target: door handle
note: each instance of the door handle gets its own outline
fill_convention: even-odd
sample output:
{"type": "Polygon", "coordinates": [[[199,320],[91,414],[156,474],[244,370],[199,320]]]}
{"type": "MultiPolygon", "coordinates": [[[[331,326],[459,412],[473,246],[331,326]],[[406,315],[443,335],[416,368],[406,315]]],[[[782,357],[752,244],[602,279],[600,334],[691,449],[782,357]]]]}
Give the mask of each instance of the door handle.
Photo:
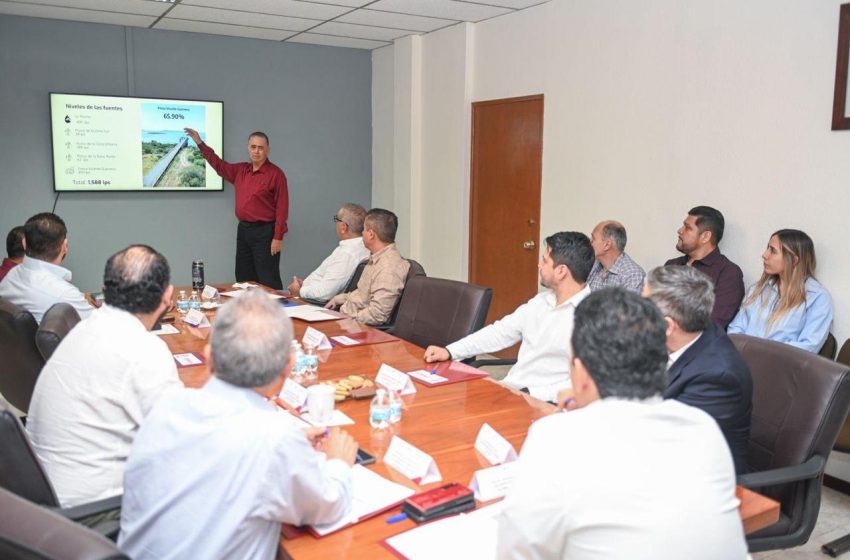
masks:
{"type": "Polygon", "coordinates": [[[536,243],[532,240],[527,241],[523,242],[523,248],[527,250],[534,250],[536,246],[536,243]]]}

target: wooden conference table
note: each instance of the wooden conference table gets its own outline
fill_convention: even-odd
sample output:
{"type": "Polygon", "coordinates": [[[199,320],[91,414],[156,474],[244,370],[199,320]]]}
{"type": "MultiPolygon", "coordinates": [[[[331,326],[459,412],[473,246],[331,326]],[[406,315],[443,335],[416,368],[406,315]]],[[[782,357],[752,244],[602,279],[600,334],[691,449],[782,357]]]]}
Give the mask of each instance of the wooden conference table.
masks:
{"type": "MultiPolygon", "coordinates": [[[[416,383],[417,394],[403,397],[405,405],[402,421],[390,431],[373,431],[368,422],[369,400],[347,400],[336,405],[356,423],[345,428],[364,449],[373,453],[379,460],[369,467],[388,479],[415,489],[428,489],[447,482],[469,483],[475,470],[491,466],[474,448],[474,441],[483,423],[487,423],[512,443],[516,451],[520,450],[529,426],[533,421],[554,411],[554,407],[486,378],[478,380],[434,387],[416,383]],[[394,433],[431,455],[439,467],[444,482],[420,486],[383,464],[381,459],[394,433]]],[[[390,556],[389,552],[380,544],[383,539],[414,527],[415,523],[408,519],[391,525],[384,521],[391,513],[385,513],[320,539],[308,534],[292,539],[281,538],[280,558],[372,558],[390,556]]],[[[432,368],[422,360],[423,349],[401,339],[390,342],[348,347],[337,345],[331,350],[320,352],[319,380],[335,379],[355,374],[374,378],[380,365],[385,363],[403,371],[432,368]]],[[[739,486],[740,509],[745,530],[748,534],[776,522],[779,516],[779,503],[739,486]]],[[[190,327],[178,320],[174,323],[181,333],[162,336],[173,353],[200,352],[208,341],[210,330],[190,327]]],[[[296,337],[300,340],[309,325],[330,337],[361,332],[371,329],[350,319],[309,323],[293,320],[296,337]]],[[[190,387],[201,387],[210,375],[205,365],[178,369],[183,382],[190,387]]],[[[209,319],[214,320],[214,312],[208,312],[209,319]]]]}

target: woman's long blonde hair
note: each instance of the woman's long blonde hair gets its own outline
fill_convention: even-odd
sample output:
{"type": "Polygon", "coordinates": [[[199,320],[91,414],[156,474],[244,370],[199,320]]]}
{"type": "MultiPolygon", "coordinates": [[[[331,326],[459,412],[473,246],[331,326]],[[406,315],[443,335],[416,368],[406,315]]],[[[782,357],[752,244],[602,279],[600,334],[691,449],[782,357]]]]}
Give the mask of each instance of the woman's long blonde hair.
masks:
{"type": "Polygon", "coordinates": [[[812,239],[805,233],[799,230],[789,229],[781,229],[772,234],[771,238],[775,236],[778,240],[781,246],[784,268],[779,275],[764,272],[751,294],[743,304],[748,307],[762,297],[769,286],[775,286],[780,293],[779,298],[770,313],[767,323],[769,329],[781,320],[788,312],[806,301],[806,293],[805,282],[809,277],[813,277],[816,266],[816,258],[812,239]],[[779,290],[780,284],[784,285],[783,289],[779,290]]]}

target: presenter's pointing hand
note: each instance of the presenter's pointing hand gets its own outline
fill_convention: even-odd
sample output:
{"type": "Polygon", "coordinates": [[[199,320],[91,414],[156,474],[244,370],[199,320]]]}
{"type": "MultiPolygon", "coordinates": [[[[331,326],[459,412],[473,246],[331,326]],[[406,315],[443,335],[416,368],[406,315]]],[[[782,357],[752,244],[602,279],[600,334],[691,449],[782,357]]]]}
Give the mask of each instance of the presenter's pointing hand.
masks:
{"type": "Polygon", "coordinates": [[[439,361],[445,361],[449,359],[450,355],[447,349],[437,346],[432,345],[427,348],[425,352],[424,357],[425,361],[429,363],[439,361]]]}
{"type": "Polygon", "coordinates": [[[184,128],[184,132],[198,145],[203,142],[202,141],[198,133],[195,129],[189,128],[184,128]]]}

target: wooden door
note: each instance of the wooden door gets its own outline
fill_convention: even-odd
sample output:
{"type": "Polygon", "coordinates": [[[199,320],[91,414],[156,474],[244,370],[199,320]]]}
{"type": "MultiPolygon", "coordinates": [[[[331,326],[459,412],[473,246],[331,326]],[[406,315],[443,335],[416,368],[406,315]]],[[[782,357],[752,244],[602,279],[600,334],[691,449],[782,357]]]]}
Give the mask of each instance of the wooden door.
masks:
{"type": "Polygon", "coordinates": [[[470,223],[469,282],[493,288],[494,294],[487,320],[488,324],[513,311],[537,292],[540,232],[539,228],[542,163],[543,95],[478,102],[472,105],[472,145],[470,223]]]}

